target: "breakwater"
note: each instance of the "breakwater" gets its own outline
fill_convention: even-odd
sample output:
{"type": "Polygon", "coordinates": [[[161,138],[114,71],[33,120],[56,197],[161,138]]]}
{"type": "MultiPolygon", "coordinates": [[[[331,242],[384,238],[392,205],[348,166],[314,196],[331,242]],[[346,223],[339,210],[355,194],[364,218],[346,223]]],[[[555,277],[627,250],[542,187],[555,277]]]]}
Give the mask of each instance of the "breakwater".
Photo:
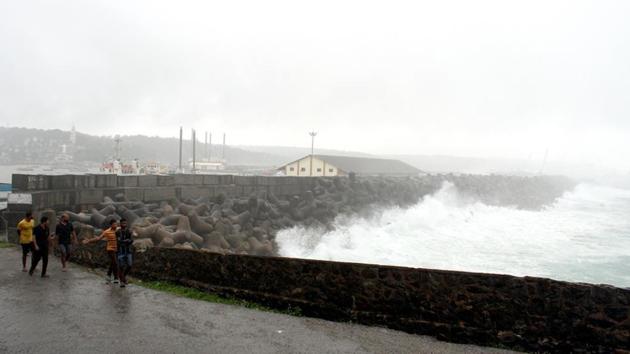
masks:
{"type": "Polygon", "coordinates": [[[499,176],[445,175],[413,177],[324,178],[203,175],[143,176],[87,175],[47,176],[13,175],[14,192],[26,192],[30,197],[30,204],[9,206],[9,225],[16,224],[24,209],[30,208],[39,213],[46,213],[52,221],[59,212],[67,212],[82,237],[90,237],[108,225],[109,220],[123,217],[129,220],[136,233],[138,247],[144,248],[156,246],[207,250],[212,252],[260,255],[276,255],[278,249],[275,239],[278,231],[300,225],[325,229],[333,227],[332,221],[339,215],[368,214],[379,207],[396,205],[404,207],[417,203],[419,199],[440,189],[444,183],[452,183],[465,195],[492,205],[512,205],[517,207],[534,209],[550,203],[575,185],[571,180],[561,177],[521,177],[499,176]]]}

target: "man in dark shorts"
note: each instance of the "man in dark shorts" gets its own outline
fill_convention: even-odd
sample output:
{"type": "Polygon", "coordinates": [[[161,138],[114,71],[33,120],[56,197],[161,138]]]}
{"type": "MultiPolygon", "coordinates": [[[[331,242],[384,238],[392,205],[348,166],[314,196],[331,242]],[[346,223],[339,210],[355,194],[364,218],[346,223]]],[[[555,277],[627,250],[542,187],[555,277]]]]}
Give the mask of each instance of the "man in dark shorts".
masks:
{"type": "Polygon", "coordinates": [[[22,271],[25,272],[27,271],[26,264],[28,253],[34,251],[32,250],[33,244],[33,235],[34,223],[31,211],[25,213],[25,218],[20,221],[17,226],[17,230],[19,238],[19,242],[22,248],[22,264],[23,266],[22,271]]]}
{"type": "Polygon", "coordinates": [[[77,243],[76,233],[73,227],[72,223],[69,222],[69,215],[64,213],[61,217],[60,221],[57,225],[55,231],[55,235],[58,240],[58,247],[61,254],[62,271],[67,271],[66,264],[69,260],[72,252],[72,245],[77,243]]]}
{"type": "Polygon", "coordinates": [[[41,258],[42,262],[43,260],[42,267],[41,278],[47,278],[46,272],[48,263],[49,244],[50,236],[50,231],[48,225],[48,218],[44,215],[40,220],[40,224],[33,229],[34,240],[33,244],[34,250],[33,256],[31,262],[31,266],[29,271],[29,275],[33,275],[34,271],[38,264],[41,258]]]}
{"type": "Polygon", "coordinates": [[[120,228],[116,231],[117,243],[117,252],[118,274],[120,281],[120,287],[125,287],[127,284],[126,276],[129,274],[133,260],[132,258],[133,252],[132,246],[133,242],[132,233],[127,226],[127,220],[123,218],[120,221],[120,228]]]}
{"type": "Polygon", "coordinates": [[[110,227],[102,231],[102,232],[99,236],[89,239],[84,239],[81,243],[86,244],[97,242],[104,239],[106,242],[106,248],[107,256],[110,262],[108,273],[107,282],[108,283],[112,282],[110,276],[113,275],[114,277],[114,283],[118,283],[117,251],[117,237],[116,239],[117,221],[113,218],[110,222],[110,227]]]}

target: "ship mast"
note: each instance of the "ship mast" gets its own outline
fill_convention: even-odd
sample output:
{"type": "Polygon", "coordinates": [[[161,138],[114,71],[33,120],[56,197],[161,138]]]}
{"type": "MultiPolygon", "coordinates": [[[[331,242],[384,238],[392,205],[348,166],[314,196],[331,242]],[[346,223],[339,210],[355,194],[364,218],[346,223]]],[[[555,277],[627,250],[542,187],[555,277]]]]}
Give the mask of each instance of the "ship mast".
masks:
{"type": "Polygon", "coordinates": [[[115,153],[114,160],[120,160],[120,144],[122,140],[121,141],[120,135],[116,135],[114,139],[115,143],[115,153]]]}

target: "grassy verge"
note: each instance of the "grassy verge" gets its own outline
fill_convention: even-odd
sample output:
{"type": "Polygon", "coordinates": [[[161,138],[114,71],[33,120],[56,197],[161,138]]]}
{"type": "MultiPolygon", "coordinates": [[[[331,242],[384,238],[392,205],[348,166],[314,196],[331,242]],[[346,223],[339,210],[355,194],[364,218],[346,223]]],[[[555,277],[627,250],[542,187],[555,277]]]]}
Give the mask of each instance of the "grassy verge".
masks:
{"type": "Polygon", "coordinates": [[[243,300],[220,296],[219,295],[205,292],[192,288],[176,284],[171,282],[157,281],[149,281],[133,280],[132,283],[136,285],[151,289],[170,293],[179,296],[197,300],[224,304],[241,306],[252,309],[269,312],[286,314],[296,316],[301,316],[301,312],[299,308],[291,308],[284,310],[273,309],[259,304],[243,300]]]}
{"type": "Polygon", "coordinates": [[[17,246],[14,244],[2,241],[0,241],[0,249],[7,248],[12,248],[17,246]]]}

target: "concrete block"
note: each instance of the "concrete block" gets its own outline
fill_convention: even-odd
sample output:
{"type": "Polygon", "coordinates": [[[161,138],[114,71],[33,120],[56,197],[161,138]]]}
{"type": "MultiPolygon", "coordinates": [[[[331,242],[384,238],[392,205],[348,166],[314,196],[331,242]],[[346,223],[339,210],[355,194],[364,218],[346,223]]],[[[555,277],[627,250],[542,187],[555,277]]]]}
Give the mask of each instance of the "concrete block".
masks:
{"type": "Polygon", "coordinates": [[[117,176],[117,186],[120,187],[138,187],[139,185],[139,178],[145,176],[117,176]]]}
{"type": "Polygon", "coordinates": [[[158,185],[158,179],[156,175],[143,175],[138,177],[138,186],[141,187],[157,187],[158,185]]]}
{"type": "Polygon", "coordinates": [[[35,184],[34,190],[48,190],[52,188],[51,179],[52,176],[48,175],[37,175],[32,177],[33,181],[35,184]]]}
{"type": "Polygon", "coordinates": [[[124,191],[125,197],[130,201],[144,201],[144,188],[125,188],[124,191]]]}
{"type": "Polygon", "coordinates": [[[28,175],[20,174],[12,174],[11,179],[12,186],[12,190],[15,192],[20,192],[27,191],[29,187],[29,180],[28,175]]]}
{"type": "Polygon", "coordinates": [[[301,188],[305,188],[305,190],[311,189],[314,185],[316,177],[300,177],[302,178],[298,179],[298,184],[301,188]]]}
{"type": "Polygon", "coordinates": [[[238,196],[241,197],[248,197],[255,193],[256,193],[256,195],[259,190],[265,190],[264,186],[259,188],[258,186],[252,185],[245,185],[241,186],[237,186],[238,196]]]}
{"type": "Polygon", "coordinates": [[[52,191],[49,195],[56,197],[54,204],[48,205],[38,205],[38,210],[41,209],[50,208],[57,209],[61,208],[66,209],[72,209],[77,203],[76,196],[77,192],[73,190],[71,191],[52,191]]]}
{"type": "Polygon", "coordinates": [[[277,197],[282,197],[283,195],[281,192],[281,187],[276,185],[272,186],[268,186],[268,192],[275,195],[277,197]]]}
{"type": "Polygon", "coordinates": [[[177,188],[171,187],[160,187],[156,188],[144,188],[144,202],[152,202],[167,201],[176,198],[176,194],[175,189],[177,188]]]}
{"type": "Polygon", "coordinates": [[[12,244],[17,244],[19,240],[19,237],[17,233],[17,229],[18,228],[9,226],[8,228],[7,226],[7,241],[12,244]]]}
{"type": "Polygon", "coordinates": [[[215,187],[215,195],[221,194],[222,193],[226,195],[228,197],[233,197],[237,196],[237,186],[232,184],[233,185],[219,185],[215,187]]]}
{"type": "Polygon", "coordinates": [[[158,186],[174,186],[175,184],[175,180],[174,176],[170,175],[158,175],[157,178],[157,182],[158,186]]]}
{"type": "Polygon", "coordinates": [[[54,176],[50,176],[51,185],[51,189],[56,190],[74,189],[75,185],[75,176],[73,175],[52,175],[54,176]]]}
{"type": "Polygon", "coordinates": [[[273,193],[275,195],[279,197],[285,197],[303,194],[299,185],[287,184],[288,185],[283,185],[269,186],[269,191],[273,193]]]}
{"type": "Polygon", "coordinates": [[[94,175],[75,175],[74,181],[74,185],[75,189],[88,189],[95,188],[96,186],[96,176],[94,175]]]}
{"type": "Polygon", "coordinates": [[[276,181],[277,177],[269,176],[256,176],[256,185],[265,186],[274,185],[276,181]]]}
{"type": "Polygon", "coordinates": [[[194,185],[195,179],[194,180],[194,175],[186,174],[177,174],[173,176],[174,178],[174,183],[176,186],[187,185],[194,185]]]}
{"type": "Polygon", "coordinates": [[[112,174],[98,174],[100,175],[95,175],[96,177],[96,187],[99,188],[113,188],[117,187],[117,176],[112,174]]]}
{"type": "Polygon", "coordinates": [[[21,192],[50,189],[50,176],[46,175],[34,175],[16,174],[12,174],[12,189],[17,192],[21,192]]]}
{"type": "Polygon", "coordinates": [[[255,185],[256,181],[256,176],[234,176],[234,184],[239,185],[255,185]]]}
{"type": "Polygon", "coordinates": [[[44,208],[50,205],[50,195],[53,194],[53,191],[37,191],[39,192],[35,192],[31,193],[32,197],[31,209],[36,210],[39,208],[44,208]]]}
{"type": "Polygon", "coordinates": [[[220,175],[203,175],[203,185],[217,185],[221,183],[220,175]]]}
{"type": "Polygon", "coordinates": [[[112,199],[115,199],[116,195],[120,194],[124,194],[126,190],[125,188],[104,188],[102,189],[103,193],[103,197],[108,197],[112,199]]]}
{"type": "Polygon", "coordinates": [[[206,197],[210,197],[210,192],[208,188],[206,188],[195,186],[186,186],[182,187],[179,187],[179,198],[183,200],[183,199],[192,198],[206,197]]]}
{"type": "Polygon", "coordinates": [[[2,213],[2,215],[5,219],[7,224],[7,227],[11,228],[11,227],[15,229],[16,228],[18,223],[25,217],[25,211],[6,211],[2,213]]]}
{"type": "Polygon", "coordinates": [[[76,203],[82,205],[94,205],[102,202],[103,198],[103,190],[99,189],[88,189],[84,190],[77,191],[76,203]]]}
{"type": "Polygon", "coordinates": [[[234,180],[235,175],[220,175],[219,178],[219,184],[222,185],[231,185],[235,183],[234,180]]]}
{"type": "Polygon", "coordinates": [[[33,211],[40,209],[49,208],[55,208],[59,204],[63,203],[63,199],[60,195],[60,192],[56,191],[46,191],[39,193],[33,193],[33,211]]]}

